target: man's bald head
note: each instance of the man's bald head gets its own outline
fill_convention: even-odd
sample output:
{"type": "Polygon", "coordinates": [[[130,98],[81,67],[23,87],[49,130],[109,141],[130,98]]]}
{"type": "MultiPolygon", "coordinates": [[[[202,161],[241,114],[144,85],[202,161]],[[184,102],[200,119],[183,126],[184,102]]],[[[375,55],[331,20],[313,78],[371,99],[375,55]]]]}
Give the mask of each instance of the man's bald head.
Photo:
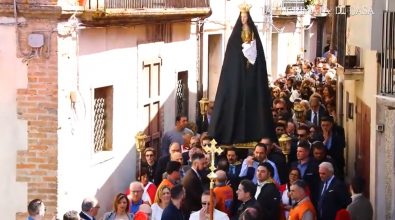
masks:
{"type": "Polygon", "coordinates": [[[151,208],[148,204],[144,203],[139,206],[139,211],[141,211],[147,214],[151,214],[151,208]]]}
{"type": "Polygon", "coordinates": [[[170,160],[172,161],[176,161],[181,163],[182,165],[183,163],[183,157],[181,152],[174,152],[174,153],[170,155],[170,160]]]}
{"type": "Polygon", "coordinates": [[[227,178],[225,171],[221,170],[217,170],[216,173],[217,177],[217,181],[223,183],[221,182],[226,182],[227,178]]]}

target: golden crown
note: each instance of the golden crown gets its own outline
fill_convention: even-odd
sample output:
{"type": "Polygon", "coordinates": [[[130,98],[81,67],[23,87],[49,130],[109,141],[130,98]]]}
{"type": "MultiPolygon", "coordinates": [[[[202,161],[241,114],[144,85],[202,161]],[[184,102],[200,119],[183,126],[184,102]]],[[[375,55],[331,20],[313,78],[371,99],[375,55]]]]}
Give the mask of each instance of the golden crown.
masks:
{"type": "Polygon", "coordinates": [[[252,6],[251,4],[247,4],[246,2],[243,3],[239,5],[240,12],[249,12],[249,11],[252,6]]]}

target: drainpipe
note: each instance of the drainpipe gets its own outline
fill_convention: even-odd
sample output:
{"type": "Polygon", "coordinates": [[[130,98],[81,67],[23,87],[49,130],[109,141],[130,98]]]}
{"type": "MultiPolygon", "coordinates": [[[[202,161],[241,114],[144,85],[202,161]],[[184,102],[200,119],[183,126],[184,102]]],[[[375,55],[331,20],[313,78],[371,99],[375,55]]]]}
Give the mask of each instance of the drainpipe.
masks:
{"type": "MultiPolygon", "coordinates": [[[[334,54],[335,46],[336,44],[337,46],[337,33],[336,35],[337,27],[337,18],[336,13],[331,13],[332,18],[331,31],[330,49],[330,52],[334,54]]],[[[331,0],[330,3],[330,10],[331,12],[335,12],[336,8],[338,5],[338,0],[331,0]]],[[[336,47],[337,51],[339,51],[338,47],[337,49],[336,47]]]]}
{"type": "Polygon", "coordinates": [[[317,17],[317,33],[316,50],[316,57],[321,57],[323,53],[323,41],[324,35],[323,37],[324,29],[324,22],[325,22],[324,18],[320,17],[317,17]]]}
{"type": "Polygon", "coordinates": [[[199,108],[200,110],[199,100],[200,100],[204,97],[203,84],[203,35],[204,19],[203,21],[200,17],[196,23],[197,46],[197,63],[196,61],[197,67],[197,86],[196,103],[196,107],[195,116],[197,120],[198,118],[200,113],[199,108]]]}

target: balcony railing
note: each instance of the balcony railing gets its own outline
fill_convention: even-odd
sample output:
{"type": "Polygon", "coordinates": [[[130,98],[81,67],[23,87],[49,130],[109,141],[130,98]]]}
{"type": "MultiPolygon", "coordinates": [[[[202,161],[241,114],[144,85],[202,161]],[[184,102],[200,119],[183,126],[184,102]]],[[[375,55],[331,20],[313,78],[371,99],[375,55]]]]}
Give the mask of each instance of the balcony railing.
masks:
{"type": "Polygon", "coordinates": [[[101,26],[117,24],[116,25],[150,23],[165,22],[175,20],[188,20],[196,18],[205,18],[211,15],[210,0],[78,0],[74,0],[80,4],[76,7],[66,7],[66,4],[58,4],[62,6],[62,12],[65,14],[75,13],[77,7],[81,15],[79,16],[84,24],[90,26],[101,26]]]}
{"type": "Polygon", "coordinates": [[[105,0],[105,7],[108,8],[115,9],[119,8],[130,9],[137,9],[148,8],[152,9],[157,8],[190,8],[209,7],[209,0],[105,0]]]}
{"type": "Polygon", "coordinates": [[[177,9],[200,8],[206,8],[210,7],[209,0],[86,0],[84,5],[85,9],[95,10],[118,9],[128,10],[153,9],[177,9]]]}
{"type": "Polygon", "coordinates": [[[304,0],[273,0],[272,3],[272,9],[275,13],[273,14],[295,14],[302,13],[305,11],[306,11],[304,3],[304,0]]]}
{"type": "Polygon", "coordinates": [[[321,0],[317,1],[315,5],[312,5],[306,6],[304,0],[272,0],[271,7],[274,15],[297,15],[309,13],[313,15],[315,15],[324,16],[327,2],[327,0],[321,0]]]}
{"type": "Polygon", "coordinates": [[[381,71],[380,90],[381,94],[388,95],[395,95],[395,11],[389,12],[391,11],[384,11],[383,15],[383,19],[382,44],[381,65],[381,71]]]}

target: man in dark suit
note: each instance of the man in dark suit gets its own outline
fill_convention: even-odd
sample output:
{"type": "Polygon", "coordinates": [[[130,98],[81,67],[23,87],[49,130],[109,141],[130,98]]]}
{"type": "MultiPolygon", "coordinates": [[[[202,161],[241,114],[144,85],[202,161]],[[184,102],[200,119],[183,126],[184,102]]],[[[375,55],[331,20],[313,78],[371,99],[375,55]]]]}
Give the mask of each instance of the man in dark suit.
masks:
{"type": "MultiPolygon", "coordinates": [[[[319,164],[323,162],[330,162],[334,167],[334,174],[337,176],[339,176],[338,171],[339,173],[336,162],[328,155],[327,150],[327,149],[324,144],[320,141],[314,141],[311,146],[310,154],[311,153],[312,153],[313,159],[316,163],[319,164]]],[[[317,169],[318,167],[319,166],[317,164],[317,169]]]]}
{"type": "Polygon", "coordinates": [[[311,122],[316,126],[320,126],[322,117],[327,116],[329,115],[321,103],[321,96],[317,93],[315,93],[311,95],[309,101],[310,105],[310,109],[306,112],[306,120],[310,121],[311,122]]]}
{"type": "Polygon", "coordinates": [[[256,173],[257,179],[257,189],[255,197],[259,205],[262,212],[262,219],[269,220],[278,220],[280,216],[280,206],[281,198],[280,193],[275,184],[272,177],[274,170],[271,164],[267,162],[259,163],[256,173]]]}
{"type": "Polygon", "coordinates": [[[354,177],[351,182],[350,189],[352,196],[351,195],[352,200],[351,204],[348,205],[347,210],[350,214],[352,220],[372,220],[373,218],[373,209],[371,204],[368,198],[367,198],[363,195],[363,191],[365,187],[365,180],[361,177],[354,177]]]}
{"type": "MultiPolygon", "coordinates": [[[[169,150],[169,155],[162,156],[158,161],[158,164],[156,168],[154,179],[154,184],[158,186],[162,181],[163,177],[163,174],[166,170],[167,163],[171,160],[171,154],[173,154],[177,152],[181,153],[181,145],[176,142],[174,142],[170,145],[169,150]]],[[[184,162],[188,160],[187,155],[184,155],[183,153],[182,157],[184,162]]]]}
{"type": "Polygon", "coordinates": [[[142,162],[142,167],[146,167],[148,172],[147,175],[148,179],[150,182],[154,182],[154,178],[156,170],[157,164],[156,150],[154,148],[150,147],[149,147],[145,149],[144,152],[145,161],[142,162]]]}
{"type": "Polygon", "coordinates": [[[237,156],[236,148],[232,147],[230,147],[225,150],[225,153],[228,164],[227,176],[230,184],[235,193],[237,189],[240,182],[240,178],[239,176],[241,168],[241,163],[238,159],[238,154],[237,156]]]}
{"type": "Polygon", "coordinates": [[[329,116],[321,117],[321,124],[323,139],[323,143],[327,150],[329,156],[335,161],[338,173],[336,176],[343,180],[344,178],[344,172],[345,160],[344,156],[345,140],[345,136],[344,129],[340,126],[336,125],[334,122],[333,117],[329,116]]]}
{"type": "Polygon", "coordinates": [[[171,201],[169,205],[163,210],[163,214],[162,215],[161,220],[181,220],[188,219],[183,216],[181,209],[182,202],[185,197],[184,187],[180,184],[176,184],[170,191],[171,197],[171,201]]]}
{"type": "Polygon", "coordinates": [[[297,148],[297,161],[293,162],[290,167],[294,167],[298,168],[301,174],[301,177],[305,182],[308,186],[310,190],[312,198],[316,197],[320,182],[320,180],[318,170],[318,165],[310,156],[310,144],[305,140],[303,140],[298,143],[297,148]]]}
{"type": "Polygon", "coordinates": [[[204,154],[200,153],[193,154],[191,159],[192,163],[191,169],[187,171],[187,172],[183,179],[183,185],[185,189],[186,195],[183,205],[184,216],[188,219],[192,211],[197,211],[201,209],[201,196],[204,190],[202,179],[200,172],[204,170],[205,162],[205,158],[204,154]]]}
{"type": "Polygon", "coordinates": [[[264,143],[267,147],[267,158],[275,164],[277,168],[280,180],[280,184],[285,184],[288,178],[287,166],[286,161],[286,157],[278,147],[279,146],[274,145],[273,141],[269,138],[265,137],[261,139],[260,143],[264,143]]]}
{"type": "Polygon", "coordinates": [[[202,115],[203,114],[199,114],[196,121],[197,127],[198,128],[197,133],[201,134],[208,131],[208,128],[211,120],[211,116],[213,109],[213,107],[214,103],[212,102],[211,101],[207,107],[207,111],[206,114],[202,115]]]}
{"type": "Polygon", "coordinates": [[[238,203],[234,203],[234,211],[233,209],[234,214],[231,219],[234,220],[239,220],[239,218],[246,209],[252,207],[258,207],[259,205],[254,197],[256,193],[256,186],[251,180],[245,179],[240,182],[236,192],[237,193],[237,197],[238,203]]]}
{"type": "Polygon", "coordinates": [[[335,219],[337,212],[341,209],[345,209],[349,203],[350,204],[351,200],[345,185],[342,181],[334,176],[334,169],[331,163],[327,162],[324,162],[319,165],[319,174],[322,182],[320,189],[318,193],[317,206],[317,212],[318,220],[331,220],[335,219]]]}
{"type": "Polygon", "coordinates": [[[97,199],[95,198],[88,197],[84,199],[81,206],[81,210],[82,210],[79,214],[80,218],[83,220],[95,220],[95,216],[96,216],[100,207],[100,206],[97,199]]]}

